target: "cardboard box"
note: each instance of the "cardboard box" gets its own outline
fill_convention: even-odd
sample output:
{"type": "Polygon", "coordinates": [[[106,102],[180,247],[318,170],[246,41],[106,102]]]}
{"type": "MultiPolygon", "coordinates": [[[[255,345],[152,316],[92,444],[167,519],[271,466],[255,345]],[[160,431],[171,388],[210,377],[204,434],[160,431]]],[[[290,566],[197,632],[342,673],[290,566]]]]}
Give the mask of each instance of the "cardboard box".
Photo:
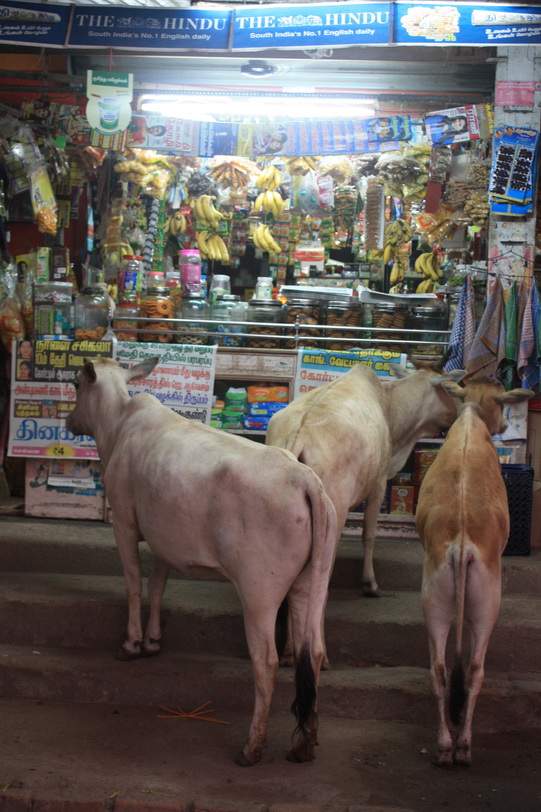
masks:
{"type": "Polygon", "coordinates": [[[411,485],[391,485],[390,504],[389,514],[399,514],[414,515],[414,487],[411,485]]]}
{"type": "Polygon", "coordinates": [[[54,246],[51,250],[51,266],[50,270],[51,276],[51,281],[60,281],[64,282],[69,281],[70,261],[70,253],[68,248],[61,246],[54,246]]]}
{"type": "Polygon", "coordinates": [[[50,281],[51,253],[51,247],[38,247],[36,250],[36,282],[50,281]]]}
{"type": "Polygon", "coordinates": [[[104,520],[105,501],[100,462],[96,460],[61,460],[41,458],[26,460],[25,471],[25,515],[29,516],[72,519],[104,520]]]}

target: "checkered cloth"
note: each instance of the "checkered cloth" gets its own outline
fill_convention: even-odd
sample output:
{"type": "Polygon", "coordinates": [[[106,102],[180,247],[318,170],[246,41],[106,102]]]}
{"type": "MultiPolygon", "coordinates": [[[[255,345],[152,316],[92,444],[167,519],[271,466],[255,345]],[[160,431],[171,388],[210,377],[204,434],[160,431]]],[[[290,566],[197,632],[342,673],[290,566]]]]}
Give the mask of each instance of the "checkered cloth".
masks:
{"type": "Polygon", "coordinates": [[[466,370],[469,378],[479,375],[494,376],[500,363],[505,356],[506,348],[502,288],[501,283],[497,277],[493,282],[488,292],[486,306],[474,339],[466,358],[466,370]]]}
{"type": "Polygon", "coordinates": [[[539,382],[539,316],[540,306],[538,293],[535,281],[531,281],[527,295],[522,324],[517,366],[522,388],[531,389],[539,382]]]}
{"type": "Polygon", "coordinates": [[[508,391],[514,388],[517,384],[518,335],[518,288],[517,283],[515,280],[506,294],[504,308],[505,332],[506,341],[505,357],[501,362],[497,371],[497,377],[508,391]]]}
{"type": "Polygon", "coordinates": [[[476,321],[475,312],[475,299],[471,279],[468,274],[464,280],[450,334],[448,351],[449,356],[445,366],[445,371],[464,369],[465,354],[471,346],[474,338],[476,321]]]}

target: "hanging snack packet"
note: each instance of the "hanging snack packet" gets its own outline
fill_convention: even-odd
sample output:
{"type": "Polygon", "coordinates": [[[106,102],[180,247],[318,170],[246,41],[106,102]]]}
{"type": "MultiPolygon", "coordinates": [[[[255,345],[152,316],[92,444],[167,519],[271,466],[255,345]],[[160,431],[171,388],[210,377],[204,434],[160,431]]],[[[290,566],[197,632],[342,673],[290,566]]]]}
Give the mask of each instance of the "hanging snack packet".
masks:
{"type": "Polygon", "coordinates": [[[11,353],[14,341],[25,339],[25,330],[20,301],[17,294],[17,275],[16,270],[10,267],[6,272],[3,282],[4,286],[4,297],[0,304],[0,339],[8,352],[11,353]]]}

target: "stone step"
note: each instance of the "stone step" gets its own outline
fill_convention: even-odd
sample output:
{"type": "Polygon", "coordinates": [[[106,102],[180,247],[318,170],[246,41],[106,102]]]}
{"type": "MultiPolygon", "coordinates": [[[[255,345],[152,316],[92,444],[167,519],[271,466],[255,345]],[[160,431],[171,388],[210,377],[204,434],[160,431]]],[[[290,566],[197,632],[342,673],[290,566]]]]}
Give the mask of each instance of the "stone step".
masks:
{"type": "MultiPolygon", "coordinates": [[[[0,534],[0,571],[51,572],[96,575],[123,575],[111,525],[99,522],[25,518],[8,516],[2,518],[0,534]]],[[[422,571],[422,549],[418,539],[395,539],[385,537],[377,539],[375,551],[375,567],[377,579],[381,590],[420,591],[422,571]]],[[[538,596],[541,571],[541,548],[533,548],[530,556],[518,557],[504,556],[503,561],[504,593],[538,596]]],[[[362,542],[358,533],[349,529],[341,538],[331,582],[331,588],[360,590],[363,553],[362,542]]],[[[152,565],[152,555],[143,541],[140,545],[143,574],[148,575],[152,565]]],[[[177,573],[171,573],[171,579],[182,577],[177,573]]]]}
{"type": "MultiPolygon", "coordinates": [[[[111,652],[103,649],[57,648],[4,645],[0,657],[0,693],[2,697],[69,702],[147,706],[172,708],[180,706],[186,711],[210,700],[218,718],[227,718],[227,712],[252,714],[254,693],[251,665],[247,658],[218,655],[188,654],[167,648],[160,656],[127,662],[115,660],[111,652]]],[[[408,666],[387,667],[338,665],[322,672],[318,695],[320,716],[353,719],[399,720],[404,723],[420,723],[436,727],[436,705],[431,691],[428,669],[408,666]]],[[[475,728],[479,733],[541,728],[541,678],[540,674],[487,671],[484,686],[476,707],[475,728]]],[[[294,696],[294,673],[292,668],[279,668],[271,713],[288,712],[294,696]]]]}
{"type": "MultiPolygon", "coordinates": [[[[123,577],[29,572],[5,572],[0,575],[0,623],[3,644],[115,650],[124,639],[127,616],[127,602],[123,577]]],[[[331,590],[327,606],[325,632],[329,659],[332,664],[427,667],[428,648],[418,592],[410,591],[387,591],[378,599],[366,599],[353,590],[331,590]]],[[[227,583],[173,579],[169,583],[163,600],[164,644],[171,650],[224,656],[247,657],[247,649],[239,600],[232,585],[227,583]]],[[[541,646],[541,622],[538,597],[520,595],[504,596],[502,609],[488,649],[486,668],[493,670],[527,672],[540,671],[538,652],[541,646]]]]}

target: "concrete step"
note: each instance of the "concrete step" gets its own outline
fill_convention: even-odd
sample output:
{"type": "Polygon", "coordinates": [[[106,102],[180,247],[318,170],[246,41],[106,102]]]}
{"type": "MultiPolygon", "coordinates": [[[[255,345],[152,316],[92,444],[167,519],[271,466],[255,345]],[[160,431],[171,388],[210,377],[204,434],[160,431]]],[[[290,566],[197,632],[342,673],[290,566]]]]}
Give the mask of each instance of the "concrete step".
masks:
{"type": "MultiPolygon", "coordinates": [[[[0,657],[0,695],[5,698],[117,704],[193,709],[210,699],[219,719],[229,712],[252,714],[254,694],[251,664],[247,658],[182,652],[167,647],[160,656],[122,663],[104,649],[57,648],[4,645],[0,657]]],[[[399,720],[404,723],[420,723],[436,727],[436,705],[431,691],[428,669],[408,666],[380,667],[338,665],[321,672],[318,705],[321,716],[352,719],[399,720]]],[[[483,732],[541,728],[541,675],[529,673],[487,671],[484,687],[476,708],[476,731],[483,732]]],[[[294,671],[289,668],[279,668],[271,712],[288,712],[294,696],[294,671]]]]}
{"type": "MultiPolygon", "coordinates": [[[[51,572],[96,575],[123,575],[111,525],[99,522],[28,518],[10,516],[2,518],[0,532],[0,571],[51,572]]],[[[382,591],[394,590],[420,592],[422,572],[422,549],[418,539],[393,539],[385,537],[377,539],[375,553],[375,567],[377,580],[382,591]]],[[[538,595],[541,572],[541,548],[533,548],[530,557],[503,557],[504,594],[538,595]]],[[[363,553],[362,542],[358,534],[350,530],[342,536],[331,581],[331,588],[360,590],[363,553]]],[[[143,574],[147,577],[152,565],[152,555],[145,542],[140,544],[143,574]]],[[[181,578],[180,574],[172,573],[171,578],[181,578]]]]}
{"type": "MultiPolygon", "coordinates": [[[[5,572],[0,575],[0,620],[1,638],[5,644],[71,648],[75,647],[116,650],[124,639],[127,616],[127,602],[123,577],[29,572],[5,572]]],[[[427,639],[421,612],[419,593],[411,591],[385,591],[380,599],[366,599],[353,590],[330,590],[326,613],[326,640],[329,659],[334,664],[426,667],[428,663],[427,639]]],[[[224,656],[247,657],[247,652],[240,603],[232,584],[226,583],[173,579],[168,584],[163,603],[164,643],[171,650],[224,656]]],[[[538,598],[526,595],[508,595],[504,599],[500,616],[493,634],[486,661],[487,669],[520,672],[540,671],[538,652],[541,647],[541,622],[538,598]]]]}

